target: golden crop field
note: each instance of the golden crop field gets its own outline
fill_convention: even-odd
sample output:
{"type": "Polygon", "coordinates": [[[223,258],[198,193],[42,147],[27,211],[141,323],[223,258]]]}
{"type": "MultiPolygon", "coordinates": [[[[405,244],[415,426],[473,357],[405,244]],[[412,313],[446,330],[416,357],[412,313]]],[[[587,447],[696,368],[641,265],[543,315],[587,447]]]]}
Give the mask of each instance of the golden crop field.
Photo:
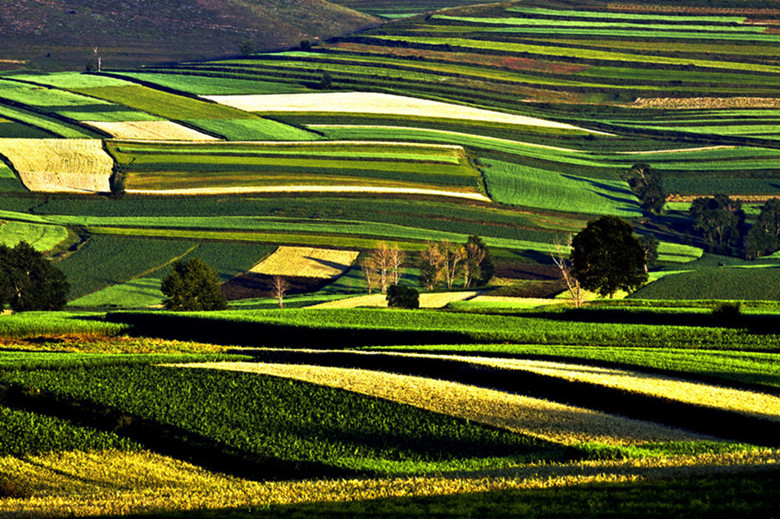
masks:
{"type": "Polygon", "coordinates": [[[639,108],[676,109],[714,109],[737,108],[776,108],[780,107],[780,99],[776,98],[740,97],[693,97],[689,98],[638,98],[630,105],[639,108]]]}
{"type": "Polygon", "coordinates": [[[179,365],[180,367],[237,371],[277,376],[343,389],[421,408],[565,444],[596,442],[616,445],[668,441],[687,441],[713,438],[645,421],[635,420],[540,399],[441,380],[368,370],[307,365],[277,364],[249,362],[214,362],[179,365]]]}
{"type": "Polygon", "coordinates": [[[219,139],[174,122],[165,120],[166,121],[129,121],[117,122],[95,121],[85,121],[86,124],[106,132],[117,139],[128,140],[150,140],[173,141],[214,141],[219,139]]]}
{"type": "Polygon", "coordinates": [[[114,160],[104,151],[102,140],[90,139],[0,139],[0,154],[6,157],[13,165],[25,186],[32,191],[49,192],[94,193],[110,192],[109,179],[113,170],[114,160]]]}
{"type": "MultiPolygon", "coordinates": [[[[310,308],[340,308],[375,307],[387,307],[387,302],[386,295],[380,294],[365,295],[331,301],[311,306],[310,308]]],[[[464,300],[473,298],[481,293],[477,291],[460,291],[456,292],[436,293],[423,293],[419,294],[419,302],[421,308],[442,308],[451,302],[464,300]]]]}
{"type": "Polygon", "coordinates": [[[589,461],[576,463],[533,465],[495,471],[428,477],[373,478],[259,482],[209,472],[184,462],[146,451],[136,452],[107,451],[50,453],[19,458],[8,456],[0,458],[0,472],[12,480],[23,482],[32,497],[0,499],[0,515],[12,517],[33,517],[118,515],[183,511],[212,510],[304,503],[329,503],[398,497],[415,497],[496,492],[507,490],[553,488],[594,482],[633,482],[657,478],[690,477],[700,475],[747,473],[761,471],[763,465],[780,463],[780,453],[769,449],[760,451],[673,457],[659,460],[651,458],[613,461],[589,461]]]}
{"type": "Polygon", "coordinates": [[[573,130],[584,130],[576,126],[538,118],[522,116],[497,111],[474,108],[466,106],[399,95],[365,92],[335,92],[327,93],[253,95],[219,95],[202,97],[218,103],[245,111],[265,113],[296,112],[327,113],[353,113],[455,119],[573,130]]]}
{"type": "Polygon", "coordinates": [[[269,256],[252,268],[250,272],[274,276],[288,276],[327,279],[339,276],[351,266],[357,258],[359,252],[350,250],[327,249],[308,247],[281,246],[269,256]]]}
{"type": "Polygon", "coordinates": [[[522,370],[569,380],[611,387],[682,402],[738,412],[773,421],[780,421],[780,396],[690,381],[667,376],[593,366],[524,359],[503,359],[483,357],[447,356],[448,359],[457,359],[477,364],[506,369],[522,370]]]}

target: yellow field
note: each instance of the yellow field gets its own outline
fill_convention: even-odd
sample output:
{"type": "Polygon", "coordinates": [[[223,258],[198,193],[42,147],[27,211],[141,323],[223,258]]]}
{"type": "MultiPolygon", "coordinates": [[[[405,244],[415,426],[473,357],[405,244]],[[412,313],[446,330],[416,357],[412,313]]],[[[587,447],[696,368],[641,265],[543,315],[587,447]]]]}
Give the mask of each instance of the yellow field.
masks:
{"type": "Polygon", "coordinates": [[[112,158],[104,151],[102,141],[95,139],[0,139],[0,153],[10,161],[26,187],[32,191],[51,192],[96,193],[110,191],[109,182],[114,163],[112,158]]]}
{"type": "Polygon", "coordinates": [[[254,95],[219,95],[202,97],[221,104],[250,112],[273,113],[288,112],[337,113],[354,113],[455,119],[574,130],[584,130],[568,124],[536,118],[442,102],[389,94],[364,92],[335,92],[325,93],[254,95]]]}
{"type": "Polygon", "coordinates": [[[267,193],[360,193],[413,195],[456,198],[486,202],[493,201],[486,196],[476,192],[460,191],[451,191],[415,188],[389,187],[345,185],[282,185],[280,186],[263,186],[204,188],[148,190],[144,189],[127,189],[126,193],[157,195],[201,195],[267,193]]]}
{"type": "MultiPolygon", "coordinates": [[[[387,303],[386,294],[379,294],[365,295],[331,301],[311,306],[306,308],[346,308],[369,307],[387,307],[387,303]]],[[[459,292],[431,293],[421,293],[419,297],[420,308],[441,308],[452,302],[466,300],[476,296],[481,292],[475,291],[463,291],[459,292]]]]}
{"type": "Polygon", "coordinates": [[[158,140],[181,141],[214,141],[219,139],[171,121],[137,121],[115,122],[87,121],[83,123],[104,131],[117,139],[136,140],[158,140]]]}
{"type": "Polygon", "coordinates": [[[528,371],[575,381],[621,389],[682,402],[738,412],[773,421],[780,422],[780,397],[768,394],[731,388],[696,382],[666,376],[592,366],[532,360],[455,356],[434,356],[436,357],[462,360],[477,364],[501,368],[528,371]]]}
{"type": "Polygon", "coordinates": [[[303,247],[281,246],[269,256],[252,268],[250,272],[274,276],[289,276],[328,279],[341,275],[345,271],[354,263],[359,253],[358,251],[303,247]]]}
{"type": "Polygon", "coordinates": [[[736,474],[763,471],[766,466],[780,462],[778,451],[760,451],[713,455],[685,456],[671,458],[581,462],[577,463],[533,465],[496,471],[432,477],[379,478],[258,482],[212,473],[180,461],[145,451],[132,453],[114,451],[53,453],[27,456],[23,459],[8,456],[0,458],[0,473],[27,490],[32,497],[0,499],[0,517],[60,517],[159,513],[165,511],[212,510],[309,503],[329,503],[399,497],[414,497],[499,492],[504,490],[550,488],[597,482],[631,482],[657,478],[686,477],[699,475],[736,474]]]}
{"type": "Polygon", "coordinates": [[[634,420],[586,409],[519,395],[457,383],[421,377],[366,370],[305,365],[273,364],[250,362],[216,362],[186,364],[179,367],[225,370],[273,375],[347,390],[397,402],[565,444],[596,442],[619,445],[651,442],[713,439],[689,432],[644,421],[634,420]]]}

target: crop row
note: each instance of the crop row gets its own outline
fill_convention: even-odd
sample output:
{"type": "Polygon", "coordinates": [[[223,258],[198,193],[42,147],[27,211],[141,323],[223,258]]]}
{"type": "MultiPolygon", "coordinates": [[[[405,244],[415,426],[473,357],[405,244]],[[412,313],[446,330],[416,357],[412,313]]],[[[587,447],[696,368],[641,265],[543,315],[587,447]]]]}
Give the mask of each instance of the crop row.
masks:
{"type": "Polygon", "coordinates": [[[157,423],[163,428],[175,428],[187,435],[203,438],[235,451],[248,461],[276,461],[318,464],[346,469],[385,473],[437,470],[496,462],[496,456],[512,463],[524,458],[537,459],[560,457],[561,451],[548,443],[373,398],[298,382],[248,374],[211,372],[200,372],[196,378],[186,369],[154,366],[117,367],[0,372],[3,383],[44,390],[61,398],[88,402],[157,423]]]}
{"type": "Polygon", "coordinates": [[[780,367],[776,365],[777,353],[727,351],[641,348],[625,348],[512,344],[468,344],[464,345],[433,345],[380,347],[384,350],[408,351],[483,356],[505,356],[581,363],[615,367],[639,369],[703,380],[719,380],[723,383],[776,389],[780,387],[780,367]]]}

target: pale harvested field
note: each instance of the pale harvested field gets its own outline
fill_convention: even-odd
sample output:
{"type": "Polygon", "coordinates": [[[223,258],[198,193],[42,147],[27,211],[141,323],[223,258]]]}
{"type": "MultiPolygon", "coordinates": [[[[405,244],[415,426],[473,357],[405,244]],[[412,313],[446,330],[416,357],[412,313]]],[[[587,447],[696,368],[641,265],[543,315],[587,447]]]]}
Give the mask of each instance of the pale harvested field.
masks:
{"type": "Polygon", "coordinates": [[[365,92],[334,92],[324,93],[254,95],[228,95],[202,96],[205,98],[224,105],[251,112],[272,113],[286,112],[351,113],[424,117],[469,120],[562,129],[579,130],[584,129],[564,123],[447,103],[397,95],[365,92]]]}
{"type": "Polygon", "coordinates": [[[723,149],[734,149],[738,146],[723,145],[719,146],[712,146],[692,148],[672,149],[659,150],[641,151],[633,151],[615,152],[618,154],[634,155],[651,154],[658,154],[679,153],[692,152],[707,151],[723,149]]]}
{"type": "Polygon", "coordinates": [[[776,108],[780,107],[780,98],[737,97],[729,98],[695,97],[690,98],[638,98],[632,103],[625,106],[643,108],[682,109],[708,109],[731,108],[776,108]]]}
{"type": "Polygon", "coordinates": [[[171,121],[136,121],[114,122],[88,121],[84,123],[106,132],[117,139],[136,140],[185,141],[215,141],[219,139],[171,121]]]}
{"type": "Polygon", "coordinates": [[[277,376],[347,390],[465,419],[556,442],[567,444],[598,442],[616,445],[669,441],[688,441],[712,438],[644,421],[634,420],[586,409],[529,397],[457,383],[421,377],[395,374],[368,370],[307,365],[271,364],[251,362],[215,362],[185,364],[178,367],[227,370],[277,376]]]}
{"type": "Polygon", "coordinates": [[[527,298],[503,296],[478,295],[478,296],[469,300],[475,302],[497,304],[515,304],[529,307],[538,306],[543,306],[553,304],[561,304],[560,300],[549,298],[527,298]]]}
{"type": "MultiPolygon", "coordinates": [[[[387,307],[386,294],[376,293],[375,294],[359,296],[331,301],[307,307],[312,309],[335,308],[379,307],[387,307]]],[[[442,308],[451,302],[464,300],[472,298],[481,293],[476,291],[463,291],[461,292],[425,293],[419,293],[419,302],[421,308],[442,308]]]]}
{"type": "Polygon", "coordinates": [[[327,279],[339,276],[351,266],[359,255],[359,251],[328,249],[304,247],[281,246],[268,257],[253,267],[250,272],[274,276],[294,276],[327,279]]]}
{"type": "MultiPolygon", "coordinates": [[[[780,422],[780,397],[774,395],[707,384],[666,376],[584,365],[533,360],[462,356],[421,355],[425,357],[455,359],[493,367],[526,371],[565,379],[616,388],[691,404],[701,405],[724,410],[733,411],[773,421],[780,422]]],[[[417,354],[402,354],[413,356],[417,354]]]]}
{"type": "Polygon", "coordinates": [[[35,517],[151,514],[172,511],[212,510],[323,502],[339,502],[400,497],[404,498],[472,493],[499,492],[505,490],[551,488],[598,482],[629,482],[660,478],[723,474],[755,473],[780,462],[778,451],[765,450],[756,452],[612,461],[593,461],[568,464],[531,465],[498,471],[431,477],[369,478],[272,482],[258,482],[212,473],[178,460],[148,452],[131,453],[108,451],[88,453],[70,452],[27,456],[23,459],[8,456],[0,458],[0,472],[13,481],[21,481],[32,493],[32,498],[0,498],[0,516],[35,517]]]}
{"type": "Polygon", "coordinates": [[[13,165],[25,186],[32,191],[89,193],[110,192],[109,181],[114,163],[112,158],[104,151],[101,140],[93,139],[0,139],[0,154],[6,157],[13,165]]]}
{"type": "Polygon", "coordinates": [[[176,189],[150,190],[138,189],[127,189],[126,193],[157,195],[210,195],[256,193],[302,193],[306,192],[321,193],[355,193],[401,195],[412,195],[457,198],[485,202],[491,202],[490,198],[479,193],[462,191],[451,191],[415,188],[367,186],[299,185],[284,185],[282,186],[259,186],[235,187],[176,189]]]}

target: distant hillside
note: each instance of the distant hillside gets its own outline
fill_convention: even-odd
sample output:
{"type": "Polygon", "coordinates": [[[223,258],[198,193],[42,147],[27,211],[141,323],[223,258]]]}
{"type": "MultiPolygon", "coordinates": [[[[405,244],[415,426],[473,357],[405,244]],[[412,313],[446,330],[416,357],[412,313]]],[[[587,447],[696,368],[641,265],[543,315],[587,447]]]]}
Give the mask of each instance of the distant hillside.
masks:
{"type": "Polygon", "coordinates": [[[3,43],[0,63],[5,63],[6,68],[18,66],[12,61],[25,60],[31,66],[45,69],[84,68],[88,60],[96,58],[95,46],[105,67],[131,66],[146,63],[212,58],[237,54],[242,50],[273,50],[298,44],[301,40],[332,37],[375,25],[374,18],[322,0],[181,0],[177,1],[151,0],[16,0],[12,2],[0,2],[0,33],[3,43]]]}

